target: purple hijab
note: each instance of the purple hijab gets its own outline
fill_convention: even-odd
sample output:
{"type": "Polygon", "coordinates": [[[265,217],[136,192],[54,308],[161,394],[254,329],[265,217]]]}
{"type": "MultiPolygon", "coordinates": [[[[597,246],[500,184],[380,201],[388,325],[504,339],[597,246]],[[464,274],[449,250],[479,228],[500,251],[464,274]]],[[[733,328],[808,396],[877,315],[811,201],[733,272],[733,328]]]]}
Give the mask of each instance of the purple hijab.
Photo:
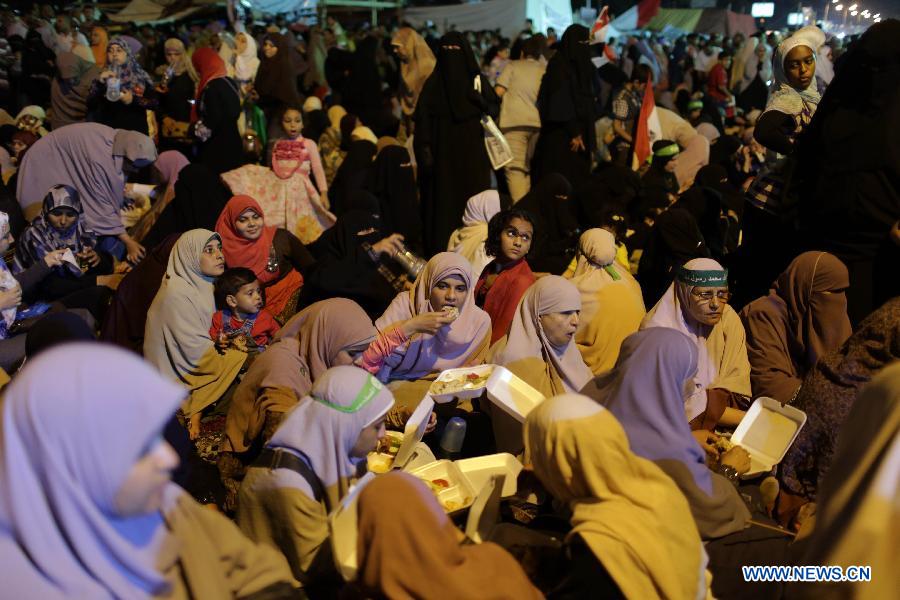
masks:
{"type": "Polygon", "coordinates": [[[408,342],[397,349],[388,357],[378,375],[379,380],[385,382],[398,379],[415,380],[448,369],[464,366],[466,361],[490,335],[490,316],[475,305],[471,267],[468,261],[459,254],[444,252],[435,255],[426,265],[418,277],[412,290],[398,294],[375,324],[381,333],[393,325],[407,320],[420,314],[437,310],[429,304],[431,291],[437,283],[450,276],[459,276],[465,283],[468,290],[458,318],[454,322],[438,331],[435,335],[417,334],[408,342]]]}
{"type": "Polygon", "coordinates": [[[17,189],[17,199],[27,216],[30,205],[41,204],[49,189],[60,183],[68,184],[77,190],[81,199],[87,227],[99,236],[116,235],[126,232],[120,217],[126,176],[122,168],[126,159],[139,165],[151,162],[157,158],[156,149],[149,137],[138,132],[119,130],[97,123],[75,123],[53,131],[36,142],[28,151],[19,170],[17,189]]]}
{"type": "Polygon", "coordinates": [[[595,379],[582,393],[593,398],[609,409],[619,421],[628,436],[631,449],[637,455],[653,461],[668,459],[680,461],[689,469],[697,486],[708,494],[713,494],[711,477],[705,462],[705,454],[692,436],[684,411],[683,390],[696,371],[698,355],[696,345],[684,334],[673,329],[654,327],[634,333],[624,340],[617,363],[613,370],[595,379]]]}
{"type": "Polygon", "coordinates": [[[0,571],[4,595],[20,598],[141,598],[165,591],[166,581],[157,568],[167,531],[159,512],[135,517],[117,517],[114,499],[135,463],[147,452],[185,395],[184,389],[160,376],[150,365],[125,350],[94,343],[77,343],[51,348],[30,361],[5,390],[0,425],[0,571]]]}

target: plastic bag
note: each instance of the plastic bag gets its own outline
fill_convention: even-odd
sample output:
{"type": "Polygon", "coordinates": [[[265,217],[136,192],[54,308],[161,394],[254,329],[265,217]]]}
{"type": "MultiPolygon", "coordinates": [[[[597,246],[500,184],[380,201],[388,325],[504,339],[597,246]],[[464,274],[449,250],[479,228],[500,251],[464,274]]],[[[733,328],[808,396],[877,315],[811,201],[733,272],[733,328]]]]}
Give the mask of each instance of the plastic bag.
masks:
{"type": "MultiPolygon", "coordinates": [[[[490,115],[483,114],[481,118],[481,124],[484,131],[484,143],[493,169],[497,170],[508,164],[514,159],[508,142],[490,115]]],[[[475,89],[480,95],[481,91],[481,85],[480,76],[476,74],[474,84],[475,89]]]]}

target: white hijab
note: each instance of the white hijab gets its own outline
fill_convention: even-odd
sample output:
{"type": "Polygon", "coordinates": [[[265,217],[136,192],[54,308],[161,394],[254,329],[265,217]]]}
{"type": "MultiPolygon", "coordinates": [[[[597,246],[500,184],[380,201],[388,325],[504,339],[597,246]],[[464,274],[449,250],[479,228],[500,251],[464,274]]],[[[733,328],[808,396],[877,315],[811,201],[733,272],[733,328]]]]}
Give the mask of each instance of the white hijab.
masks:
{"type": "Polygon", "coordinates": [[[249,34],[245,32],[241,32],[236,35],[243,35],[246,41],[246,47],[243,52],[236,54],[235,65],[235,75],[238,80],[243,81],[253,81],[255,77],[261,61],[258,57],[257,44],[254,38],[249,34]]]}

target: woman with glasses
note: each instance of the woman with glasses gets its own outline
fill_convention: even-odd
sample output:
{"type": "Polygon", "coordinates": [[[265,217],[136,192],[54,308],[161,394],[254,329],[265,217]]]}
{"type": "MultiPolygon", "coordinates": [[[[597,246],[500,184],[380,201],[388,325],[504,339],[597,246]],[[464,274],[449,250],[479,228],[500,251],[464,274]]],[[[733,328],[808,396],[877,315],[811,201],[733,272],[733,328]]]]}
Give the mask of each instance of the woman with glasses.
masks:
{"type": "Polygon", "coordinates": [[[706,258],[697,258],[686,263],[676,271],[675,280],[644,320],[640,328],[667,327],[686,333],[697,346],[699,354],[697,372],[685,391],[685,412],[692,430],[699,431],[695,435],[708,452],[713,450],[707,443],[706,432],[710,432],[720,423],[733,426],[738,424],[748,406],[751,393],[750,380],[750,366],[747,355],[745,332],[739,316],[728,304],[730,297],[726,270],[716,261],[706,258]]]}

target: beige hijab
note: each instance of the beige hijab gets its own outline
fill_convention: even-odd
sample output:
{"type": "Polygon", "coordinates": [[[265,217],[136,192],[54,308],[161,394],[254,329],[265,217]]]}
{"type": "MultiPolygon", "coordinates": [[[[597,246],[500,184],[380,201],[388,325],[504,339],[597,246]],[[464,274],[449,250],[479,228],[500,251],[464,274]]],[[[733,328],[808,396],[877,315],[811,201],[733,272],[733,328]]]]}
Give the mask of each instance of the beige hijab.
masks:
{"type": "Polygon", "coordinates": [[[391,41],[393,46],[399,46],[408,59],[401,63],[401,75],[402,81],[399,92],[402,110],[405,115],[410,116],[414,113],[419,96],[426,81],[436,66],[436,60],[431,50],[425,41],[416,31],[409,27],[401,27],[391,41]]]}
{"type": "Polygon", "coordinates": [[[616,246],[614,234],[602,229],[591,229],[582,234],[579,243],[579,254],[577,266],[571,281],[578,289],[581,295],[582,306],[579,325],[575,340],[586,364],[595,375],[609,370],[615,365],[622,342],[629,335],[637,331],[646,313],[639,284],[625,267],[616,262],[616,246]]]}

